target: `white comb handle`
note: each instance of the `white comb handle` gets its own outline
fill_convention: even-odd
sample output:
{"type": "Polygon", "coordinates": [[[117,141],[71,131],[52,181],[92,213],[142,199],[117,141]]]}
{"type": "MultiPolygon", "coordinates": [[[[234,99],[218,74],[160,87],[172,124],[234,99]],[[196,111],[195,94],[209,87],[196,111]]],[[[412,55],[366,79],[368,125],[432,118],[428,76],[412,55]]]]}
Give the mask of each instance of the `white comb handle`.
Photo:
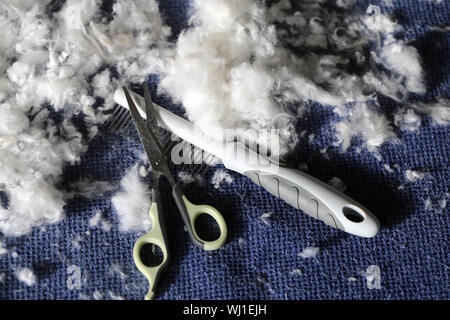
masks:
{"type": "Polygon", "coordinates": [[[257,153],[238,142],[229,144],[223,162],[227,168],[247,176],[255,183],[262,187],[272,194],[294,207],[303,211],[312,217],[321,220],[328,225],[354,235],[371,238],[375,236],[381,227],[377,218],[367,209],[346,195],[317,179],[297,170],[280,166],[272,162],[267,158],[257,153]]]}

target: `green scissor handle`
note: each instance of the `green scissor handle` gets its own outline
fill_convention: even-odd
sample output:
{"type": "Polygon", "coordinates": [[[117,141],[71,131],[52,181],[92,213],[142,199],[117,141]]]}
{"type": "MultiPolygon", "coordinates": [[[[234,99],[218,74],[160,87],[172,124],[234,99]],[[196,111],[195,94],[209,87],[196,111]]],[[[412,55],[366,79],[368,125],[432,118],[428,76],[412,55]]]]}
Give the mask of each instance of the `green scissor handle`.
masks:
{"type": "Polygon", "coordinates": [[[173,189],[173,193],[172,194],[179,209],[184,222],[187,228],[189,235],[194,243],[196,245],[202,249],[207,251],[216,250],[223,246],[227,237],[227,225],[221,213],[215,208],[209,205],[196,205],[190,202],[184,194],[181,188],[180,184],[176,184],[173,189]],[[220,231],[220,235],[216,240],[208,241],[201,239],[196,231],[195,224],[196,219],[203,214],[207,214],[213,218],[219,227],[220,231]]]}
{"type": "Polygon", "coordinates": [[[217,209],[209,205],[198,205],[192,204],[184,195],[182,198],[186,208],[189,217],[190,223],[192,229],[193,235],[197,241],[201,243],[203,249],[209,251],[218,249],[223,246],[226,240],[227,236],[227,226],[225,221],[223,217],[217,209]],[[211,216],[215,220],[219,227],[220,231],[220,235],[218,239],[211,241],[205,241],[199,237],[195,228],[195,220],[202,214],[206,214],[211,216]]]}
{"type": "MultiPolygon", "coordinates": [[[[144,299],[151,300],[154,295],[154,289],[157,284],[160,274],[166,266],[168,262],[169,256],[166,233],[162,213],[159,191],[153,188],[153,202],[150,209],[149,214],[152,221],[152,229],[147,233],[139,238],[136,242],[133,249],[133,257],[135,264],[140,272],[146,277],[149,283],[149,290],[144,299]],[[159,265],[150,267],[145,265],[142,261],[140,255],[142,247],[147,244],[151,244],[155,245],[161,249],[163,256],[163,260],[159,265]]],[[[180,185],[176,185],[173,190],[173,195],[192,240],[197,246],[205,250],[216,250],[223,246],[227,237],[227,226],[225,220],[218,210],[211,206],[207,205],[196,205],[190,202],[184,194],[179,186],[180,185]],[[214,219],[218,225],[220,230],[220,235],[218,239],[211,241],[206,241],[200,238],[195,228],[195,221],[202,214],[210,215],[214,219]]]]}
{"type": "Polygon", "coordinates": [[[159,198],[159,194],[153,189],[153,197],[154,201],[151,206],[149,213],[149,215],[152,221],[152,229],[146,234],[140,237],[136,242],[133,249],[133,257],[135,264],[139,270],[147,279],[149,283],[149,291],[145,297],[145,300],[151,300],[154,295],[154,290],[161,272],[167,265],[169,256],[164,225],[162,218],[159,198]],[[145,244],[152,244],[157,246],[161,249],[163,256],[163,260],[159,265],[150,267],[146,266],[142,261],[140,255],[140,251],[145,244]]]}

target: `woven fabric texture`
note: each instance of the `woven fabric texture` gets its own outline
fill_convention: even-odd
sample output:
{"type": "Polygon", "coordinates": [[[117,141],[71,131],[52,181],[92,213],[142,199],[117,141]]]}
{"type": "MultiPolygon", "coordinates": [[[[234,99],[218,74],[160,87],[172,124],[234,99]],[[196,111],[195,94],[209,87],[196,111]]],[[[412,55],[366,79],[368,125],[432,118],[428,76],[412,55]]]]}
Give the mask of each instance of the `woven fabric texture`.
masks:
{"type": "MultiPolygon", "coordinates": [[[[308,173],[324,181],[339,176],[347,186],[346,193],[367,207],[378,216],[382,225],[381,233],[372,239],[359,238],[333,229],[278,200],[245,177],[229,172],[234,179],[233,184],[223,183],[218,190],[209,182],[216,167],[207,172],[203,186],[193,184],[186,190],[193,202],[211,204],[222,212],[228,224],[229,236],[227,244],[219,251],[207,252],[196,248],[189,239],[166,185],[162,185],[172,257],[158,287],[156,299],[449,299],[448,254],[449,213],[447,207],[441,209],[441,202],[448,194],[449,128],[433,126],[430,119],[425,119],[418,132],[397,131],[400,143],[383,145],[379,151],[383,160],[377,160],[372,153],[358,150],[358,141],[345,153],[332,146],[332,122],[338,119],[329,108],[314,106],[298,125],[316,135],[313,142],[302,138],[296,156],[298,161],[308,165],[308,173]],[[380,287],[370,289],[366,277],[367,268],[374,265],[380,268],[380,287]],[[407,182],[403,173],[408,169],[428,172],[427,178],[413,182],[407,182]],[[321,248],[315,257],[305,258],[299,254],[311,245],[321,248]],[[391,172],[386,171],[385,164],[396,168],[391,172]],[[326,157],[319,151],[328,146],[326,157]]],[[[74,198],[65,207],[66,217],[62,222],[37,230],[26,236],[15,238],[1,238],[9,253],[0,256],[0,273],[4,276],[0,286],[0,299],[112,299],[116,298],[143,299],[149,284],[135,267],[132,258],[132,249],[139,233],[119,233],[117,217],[113,210],[110,197],[119,187],[119,181],[129,167],[137,161],[142,147],[133,141],[102,131],[91,143],[80,164],[66,168],[61,183],[62,189],[83,176],[112,182],[117,188],[101,199],[74,198]],[[100,209],[114,225],[109,232],[90,227],[88,221],[100,209]],[[17,280],[13,271],[19,267],[30,267],[37,275],[36,285],[29,286],[17,280]]],[[[398,21],[405,29],[404,38],[411,39],[422,57],[427,85],[427,97],[450,97],[450,37],[448,32],[434,31],[433,27],[449,25],[450,5],[448,1],[406,1],[392,1],[398,21]]],[[[163,0],[160,6],[166,22],[177,35],[187,24],[188,0],[163,0]]],[[[159,96],[155,101],[168,108],[176,108],[169,101],[159,96]]],[[[390,118],[396,106],[386,102],[382,106],[390,118]]],[[[157,81],[156,77],[149,78],[154,93],[157,81]]],[[[382,7],[387,2],[375,3],[382,7]]]]}

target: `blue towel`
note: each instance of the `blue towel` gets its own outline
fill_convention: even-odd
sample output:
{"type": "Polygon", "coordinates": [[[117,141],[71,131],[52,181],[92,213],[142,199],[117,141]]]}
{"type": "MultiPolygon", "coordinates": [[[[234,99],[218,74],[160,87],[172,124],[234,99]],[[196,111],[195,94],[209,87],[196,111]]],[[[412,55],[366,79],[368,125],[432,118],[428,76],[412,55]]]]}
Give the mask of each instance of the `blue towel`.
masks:
{"type": "MultiPolygon", "coordinates": [[[[434,127],[429,119],[425,119],[418,132],[397,131],[401,144],[384,144],[379,150],[383,160],[376,160],[371,152],[357,150],[358,141],[345,154],[332,146],[327,149],[327,159],[319,151],[332,143],[332,122],[336,117],[330,109],[317,106],[311,109],[300,124],[317,138],[313,141],[301,140],[295,158],[308,166],[308,173],[324,181],[339,176],[347,186],[346,193],[376,213],[382,225],[382,231],[373,239],[359,238],[331,228],[282,202],[254,184],[247,178],[231,172],[234,182],[215,189],[209,182],[203,186],[191,185],[187,192],[193,202],[211,204],[223,213],[229,228],[229,240],[223,248],[214,252],[206,252],[195,247],[189,239],[169,193],[169,187],[163,183],[164,207],[168,216],[168,230],[172,256],[170,264],[163,274],[155,299],[448,299],[448,239],[449,213],[447,208],[440,208],[440,202],[448,192],[449,170],[449,127],[434,127]],[[429,177],[415,182],[406,182],[404,172],[408,169],[426,171],[429,177]],[[311,245],[320,249],[314,257],[305,258],[300,254],[311,245]],[[391,172],[385,171],[384,164],[399,166],[391,172]],[[374,269],[379,268],[379,277],[366,276],[374,269]]],[[[4,281],[0,285],[0,299],[112,299],[122,297],[126,299],[142,299],[148,290],[148,282],[135,268],[132,257],[132,248],[139,234],[119,232],[117,219],[112,207],[110,193],[99,199],[74,198],[64,207],[67,216],[63,221],[19,238],[6,238],[2,240],[10,253],[0,256],[0,274],[4,273],[4,281]],[[36,284],[30,287],[16,279],[13,269],[19,266],[29,267],[35,271],[37,278],[36,284]],[[90,228],[88,220],[100,209],[113,224],[111,231],[106,232],[98,228],[90,228]]],[[[433,31],[431,27],[449,25],[450,9],[449,2],[398,0],[388,10],[395,10],[398,21],[405,29],[404,38],[411,39],[423,58],[427,87],[427,98],[439,96],[449,98],[450,38],[449,33],[433,31]]],[[[125,171],[138,160],[137,153],[143,148],[137,143],[103,132],[94,139],[79,165],[65,168],[61,184],[62,189],[83,176],[112,182],[117,186],[125,171]]],[[[177,35],[187,24],[188,0],[163,0],[160,5],[164,18],[177,35]]],[[[382,103],[390,118],[396,107],[388,102],[382,103]]],[[[161,96],[157,102],[168,108],[176,108],[161,96]]],[[[204,177],[208,182],[216,168],[212,168],[204,177]]],[[[151,77],[149,81],[154,91],[157,78],[151,77]]]]}

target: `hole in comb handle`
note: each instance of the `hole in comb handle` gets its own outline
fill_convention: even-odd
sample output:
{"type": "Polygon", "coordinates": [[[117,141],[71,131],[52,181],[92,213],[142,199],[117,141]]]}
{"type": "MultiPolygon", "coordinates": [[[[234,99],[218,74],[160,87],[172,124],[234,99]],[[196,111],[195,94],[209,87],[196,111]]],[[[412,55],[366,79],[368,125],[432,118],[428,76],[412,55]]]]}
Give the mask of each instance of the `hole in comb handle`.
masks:
{"type": "Polygon", "coordinates": [[[342,211],[343,211],[344,216],[349,220],[355,223],[359,223],[365,220],[364,219],[364,218],[360,213],[353,209],[348,207],[344,207],[342,211]]]}

